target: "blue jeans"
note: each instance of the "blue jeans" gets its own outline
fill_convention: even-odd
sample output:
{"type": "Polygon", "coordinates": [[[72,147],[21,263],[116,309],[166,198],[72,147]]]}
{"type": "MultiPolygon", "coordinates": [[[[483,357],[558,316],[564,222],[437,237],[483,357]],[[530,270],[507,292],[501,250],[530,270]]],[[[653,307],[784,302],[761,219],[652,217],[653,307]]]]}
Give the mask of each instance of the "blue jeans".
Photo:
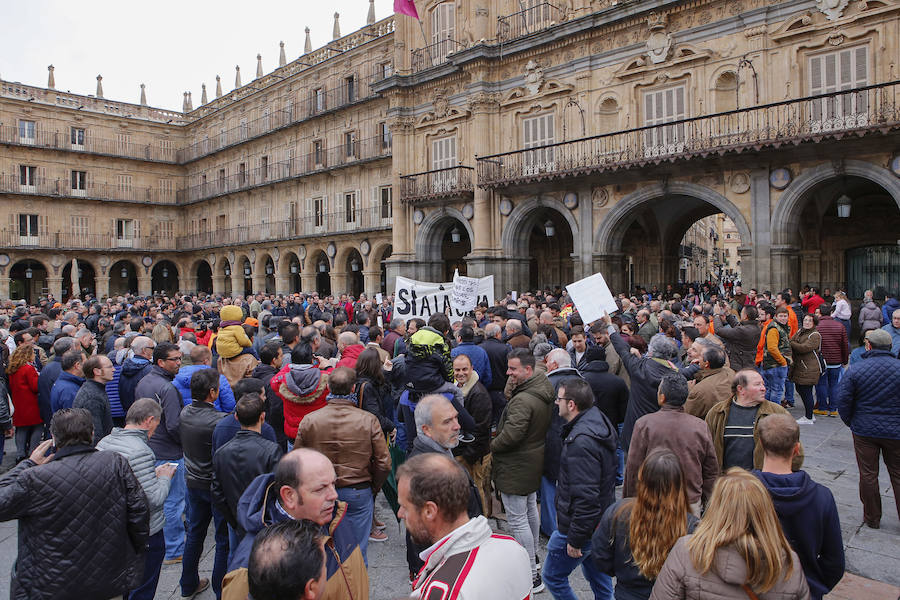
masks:
{"type": "Polygon", "coordinates": [[[787,376],[785,380],[784,395],[784,399],[786,403],[793,407],[795,403],[794,395],[795,387],[793,382],[787,379],[787,376]]]}
{"type": "Polygon", "coordinates": [[[780,405],[785,386],[785,381],[787,377],[788,369],[787,365],[765,369],[763,369],[762,374],[766,386],[765,399],[780,405]]]}
{"type": "Polygon", "coordinates": [[[229,524],[228,526],[229,551],[228,554],[228,564],[231,564],[234,554],[236,550],[242,539],[242,535],[237,531],[233,529],[229,524]]]}
{"type": "Polygon", "coordinates": [[[818,409],[824,411],[837,411],[838,385],[842,372],[841,366],[828,366],[816,385],[816,394],[818,402],[818,409]]]}
{"type": "Polygon", "coordinates": [[[557,526],[557,520],[555,503],[556,487],[556,483],[551,481],[542,475],[539,492],[540,498],[540,531],[549,537],[557,526]]]}
{"type": "Polygon", "coordinates": [[[193,488],[187,488],[186,497],[187,523],[187,539],[185,544],[180,583],[182,595],[189,595],[197,589],[200,580],[198,568],[210,522],[212,519],[215,529],[215,553],[211,579],[212,588],[217,598],[221,597],[222,580],[225,576],[229,546],[227,524],[221,514],[213,508],[209,490],[193,488]]]}
{"type": "Polygon", "coordinates": [[[185,549],[185,528],[182,518],[185,508],[185,492],[186,488],[184,470],[184,462],[183,458],[176,461],[160,460],[155,461],[157,466],[171,462],[177,462],[178,466],[172,479],[169,493],[164,503],[165,524],[163,529],[166,549],[165,556],[166,560],[174,559],[183,556],[185,549]]]}
{"type": "Polygon", "coordinates": [[[371,488],[357,489],[349,487],[337,488],[338,498],[349,505],[345,518],[350,522],[350,527],[359,543],[364,560],[367,567],[367,550],[374,511],[374,498],[371,488]]]}
{"type": "Polygon", "coordinates": [[[165,553],[165,538],[162,530],[149,537],[145,558],[144,573],[141,585],[130,592],[124,595],[125,600],[153,600],[156,594],[161,568],[165,553]]]}
{"type": "Polygon", "coordinates": [[[590,539],[581,549],[583,555],[579,558],[571,558],[567,552],[567,537],[558,531],[554,531],[550,538],[547,548],[547,554],[541,575],[543,581],[555,600],[578,600],[569,583],[569,575],[580,565],[585,578],[589,583],[594,595],[594,600],[613,600],[613,589],[611,577],[598,569],[590,556],[591,546],[590,539]]]}

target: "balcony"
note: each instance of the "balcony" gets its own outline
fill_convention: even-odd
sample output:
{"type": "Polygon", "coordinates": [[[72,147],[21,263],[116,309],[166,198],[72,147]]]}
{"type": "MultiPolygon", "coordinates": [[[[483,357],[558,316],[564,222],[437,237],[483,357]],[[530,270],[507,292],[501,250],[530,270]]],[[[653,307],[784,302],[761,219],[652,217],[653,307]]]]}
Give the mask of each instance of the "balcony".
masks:
{"type": "Polygon", "coordinates": [[[383,77],[379,73],[368,78],[355,78],[352,83],[348,80],[341,85],[331,88],[322,87],[310,90],[309,96],[299,102],[295,102],[289,109],[273,111],[269,114],[227,130],[213,134],[207,138],[177,151],[177,161],[181,164],[193,162],[203,157],[318,116],[324,115],[369,99],[376,95],[370,85],[383,77]]]}
{"type": "Polygon", "coordinates": [[[564,9],[548,2],[542,2],[512,14],[498,18],[498,25],[497,36],[500,43],[506,43],[533,33],[547,29],[565,20],[566,14],[564,9]]]}
{"type": "Polygon", "coordinates": [[[627,169],[714,155],[736,154],[852,136],[857,137],[900,129],[900,80],[844,91],[819,95],[616,132],[478,158],[478,186],[497,187],[569,177],[580,177],[602,172],[627,169]]]}
{"type": "Polygon", "coordinates": [[[285,181],[320,172],[345,167],[392,156],[392,138],[378,136],[342,144],[334,148],[324,149],[281,162],[195,185],[177,192],[177,199],[180,204],[191,203],[285,181]]]}
{"type": "Polygon", "coordinates": [[[450,38],[448,38],[431,44],[422,48],[412,49],[411,62],[411,70],[413,74],[423,70],[446,63],[449,55],[465,48],[465,46],[459,42],[450,38]]]}
{"type": "Polygon", "coordinates": [[[237,227],[204,232],[178,238],[177,250],[194,250],[261,242],[270,242],[292,240],[300,238],[385,229],[392,227],[392,218],[386,206],[369,208],[307,216],[303,218],[237,227]]]}
{"type": "Polygon", "coordinates": [[[12,230],[0,230],[0,243],[3,247],[21,249],[74,250],[93,250],[104,251],[127,250],[176,250],[176,240],[171,237],[149,236],[136,237],[127,239],[119,239],[113,234],[82,234],[57,232],[22,235],[18,229],[12,230]]]}
{"type": "Polygon", "coordinates": [[[154,144],[144,144],[87,136],[80,140],[83,143],[72,143],[70,132],[62,132],[36,131],[34,135],[21,136],[17,126],[0,126],[0,144],[6,144],[20,146],[28,146],[112,157],[129,158],[148,161],[170,163],[174,164],[176,156],[175,148],[158,142],[154,144]]]}
{"type": "Polygon", "coordinates": [[[474,189],[473,182],[474,168],[460,165],[448,168],[401,176],[400,197],[401,202],[408,204],[423,204],[440,199],[456,197],[472,197],[474,189]]]}
{"type": "Polygon", "coordinates": [[[22,194],[53,197],[58,198],[71,198],[126,202],[161,204],[176,204],[176,193],[165,193],[156,188],[148,187],[137,187],[126,185],[96,182],[90,182],[84,188],[72,189],[70,179],[34,178],[23,183],[19,174],[0,174],[0,193],[22,194]]]}

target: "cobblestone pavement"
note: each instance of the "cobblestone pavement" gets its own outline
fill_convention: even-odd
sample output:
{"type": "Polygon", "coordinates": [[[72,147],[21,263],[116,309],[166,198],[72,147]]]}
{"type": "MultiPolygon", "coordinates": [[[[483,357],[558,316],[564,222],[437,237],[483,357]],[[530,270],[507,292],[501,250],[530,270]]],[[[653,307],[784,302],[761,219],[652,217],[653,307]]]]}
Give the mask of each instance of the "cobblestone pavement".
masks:
{"type": "MultiPolygon", "coordinates": [[[[862,526],[862,509],[858,496],[858,474],[850,432],[838,418],[819,417],[813,426],[801,426],[801,438],[806,454],[805,468],[813,479],[827,486],[833,493],[838,506],[847,559],[847,575],[828,599],[833,600],[896,600],[900,595],[900,572],[900,526],[888,477],[882,464],[880,475],[884,511],[880,530],[872,530],[862,526]]],[[[388,524],[389,541],[382,543],[371,543],[369,547],[369,570],[372,600],[389,600],[402,597],[409,591],[402,525],[397,523],[380,495],[376,513],[388,524]]],[[[8,597],[9,571],[16,556],[16,527],[14,521],[0,524],[0,586],[0,598],[8,597]]],[[[181,565],[163,566],[157,600],[180,598],[178,583],[181,565]]],[[[575,572],[570,580],[579,599],[589,599],[592,593],[580,572],[575,572]]],[[[201,576],[209,576],[211,572],[213,539],[211,534],[207,539],[201,566],[201,576]]],[[[3,463],[3,470],[9,468],[14,447],[10,439],[6,446],[7,455],[3,463]]],[[[491,519],[492,525],[501,530],[507,525],[502,519],[491,519]]],[[[212,591],[206,591],[197,598],[214,598],[212,591]]],[[[803,416],[800,408],[791,410],[795,417],[803,416]]],[[[536,597],[550,600],[550,593],[544,592],[536,597]]],[[[546,539],[542,539],[540,555],[544,556],[546,539]]]]}

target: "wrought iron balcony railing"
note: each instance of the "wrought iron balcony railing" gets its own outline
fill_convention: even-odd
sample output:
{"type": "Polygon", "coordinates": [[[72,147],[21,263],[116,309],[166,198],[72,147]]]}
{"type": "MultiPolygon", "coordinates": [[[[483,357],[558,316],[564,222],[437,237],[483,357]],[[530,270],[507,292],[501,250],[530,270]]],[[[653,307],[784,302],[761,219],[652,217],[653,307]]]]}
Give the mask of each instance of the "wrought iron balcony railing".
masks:
{"type": "Polygon", "coordinates": [[[645,165],[715,154],[737,153],[853,135],[858,136],[900,128],[900,80],[850,90],[819,95],[615,132],[531,148],[477,158],[478,186],[495,187],[562,177],[581,176],[604,171],[634,168],[645,165]]]}
{"type": "Polygon", "coordinates": [[[177,195],[178,203],[189,203],[294,179],[317,172],[340,168],[391,156],[392,150],[392,138],[388,136],[370,138],[346,142],[334,148],[323,149],[285,161],[220,178],[211,179],[211,175],[207,174],[207,181],[178,191],[177,195]]]}
{"type": "Polygon", "coordinates": [[[3,229],[0,233],[0,245],[10,248],[43,249],[100,250],[104,251],[127,250],[173,250],[177,247],[175,237],[153,236],[141,236],[126,238],[120,238],[113,234],[93,234],[53,232],[35,233],[3,229]]]}
{"type": "Polygon", "coordinates": [[[219,132],[210,132],[209,136],[202,140],[179,150],[177,154],[177,161],[182,164],[191,162],[203,157],[272,132],[301,122],[317,116],[323,115],[371,98],[376,94],[371,87],[374,80],[383,78],[383,74],[377,73],[370,77],[347,80],[341,85],[331,88],[310,86],[309,92],[307,96],[283,110],[277,110],[227,130],[219,132]]]}
{"type": "Polygon", "coordinates": [[[177,195],[174,191],[169,192],[150,187],[138,187],[116,183],[106,183],[89,181],[82,187],[73,189],[70,178],[27,177],[23,179],[21,174],[0,174],[0,193],[22,194],[63,198],[82,198],[96,200],[164,204],[175,204],[177,195]]]}
{"type": "Polygon", "coordinates": [[[540,2],[512,14],[498,18],[498,40],[503,43],[546,29],[565,20],[566,14],[564,9],[548,2],[540,2]]]}
{"type": "Polygon", "coordinates": [[[474,189],[473,182],[474,168],[460,165],[455,167],[440,169],[419,173],[401,176],[400,198],[402,202],[410,204],[426,202],[432,200],[449,197],[472,196],[474,189]]]}
{"type": "Polygon", "coordinates": [[[174,143],[158,142],[151,144],[145,144],[121,140],[106,139],[92,136],[87,132],[78,133],[53,131],[22,131],[15,125],[0,126],[0,144],[35,147],[115,157],[123,157],[149,161],[175,163],[176,152],[174,143]]]}
{"type": "Polygon", "coordinates": [[[318,237],[329,235],[379,229],[386,229],[392,227],[392,217],[389,206],[377,207],[311,215],[301,218],[210,231],[179,237],[177,245],[177,250],[193,250],[266,241],[283,241],[306,237],[318,237]]]}
{"type": "Polygon", "coordinates": [[[423,47],[412,50],[411,61],[411,71],[415,73],[431,67],[440,65],[446,62],[449,55],[465,48],[463,44],[451,38],[447,38],[423,47]]]}

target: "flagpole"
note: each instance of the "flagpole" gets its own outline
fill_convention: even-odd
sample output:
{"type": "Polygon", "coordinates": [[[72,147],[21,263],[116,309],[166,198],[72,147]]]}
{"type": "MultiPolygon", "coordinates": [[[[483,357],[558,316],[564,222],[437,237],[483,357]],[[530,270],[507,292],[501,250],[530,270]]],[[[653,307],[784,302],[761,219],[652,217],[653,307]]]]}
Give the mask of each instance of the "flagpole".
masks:
{"type": "Polygon", "coordinates": [[[417,18],[423,38],[424,47],[428,56],[432,66],[434,66],[434,61],[427,39],[423,24],[421,20],[417,18]]]}

